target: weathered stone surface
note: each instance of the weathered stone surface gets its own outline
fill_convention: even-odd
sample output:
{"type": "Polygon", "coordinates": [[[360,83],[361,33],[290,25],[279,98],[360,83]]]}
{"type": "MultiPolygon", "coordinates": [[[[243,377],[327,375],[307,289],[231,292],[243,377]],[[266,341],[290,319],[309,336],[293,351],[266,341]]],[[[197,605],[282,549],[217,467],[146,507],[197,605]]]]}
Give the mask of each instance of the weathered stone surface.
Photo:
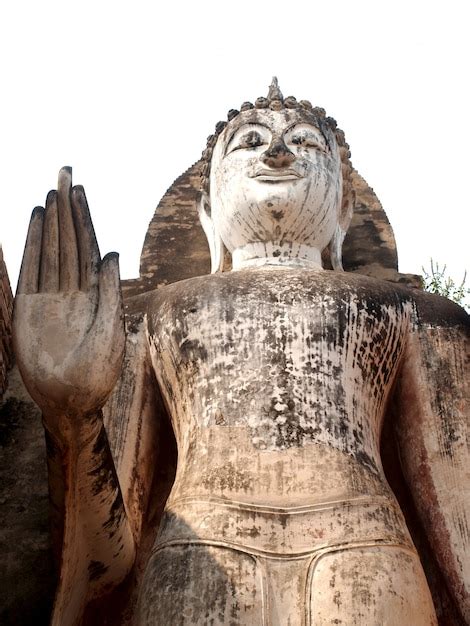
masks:
{"type": "Polygon", "coordinates": [[[0,402],[7,385],[7,372],[12,363],[11,330],[11,321],[13,305],[13,297],[8,277],[7,269],[3,257],[3,252],[0,244],[0,402]]]}
{"type": "Polygon", "coordinates": [[[208,141],[201,170],[204,191],[197,209],[210,249],[212,275],[190,275],[183,281],[173,251],[154,257],[153,244],[162,239],[168,248],[183,232],[180,255],[186,261],[207,259],[199,245],[191,249],[194,219],[189,210],[197,165],[169,195],[150,235],[151,253],[143,255],[142,278],[127,285],[127,350],[123,359],[124,337],[116,259],[110,255],[101,261],[82,187],[72,188],[69,168],[60,171],[58,190],[49,194],[45,210],[35,209],[30,226],[15,309],[13,336],[19,367],[29,391],[41,407],[46,430],[53,545],[60,568],[52,626],[87,624],[260,624],[347,623],[427,626],[470,622],[468,438],[468,394],[469,316],[456,305],[400,284],[392,232],[370,189],[352,171],[345,137],[323,110],[284,96],[274,81],[268,96],[230,113],[208,141]],[[352,216],[352,180],[357,187],[356,238],[350,240],[349,272],[341,272],[343,239],[352,216]],[[430,587],[446,586],[433,603],[430,587]],[[233,271],[227,270],[225,248],[231,258],[233,271]]]}
{"type": "Polygon", "coordinates": [[[54,572],[50,537],[45,438],[39,410],[25,390],[18,372],[15,367],[10,373],[8,389],[0,409],[0,608],[0,623],[5,626],[45,626],[49,623],[56,582],[54,572]]]}

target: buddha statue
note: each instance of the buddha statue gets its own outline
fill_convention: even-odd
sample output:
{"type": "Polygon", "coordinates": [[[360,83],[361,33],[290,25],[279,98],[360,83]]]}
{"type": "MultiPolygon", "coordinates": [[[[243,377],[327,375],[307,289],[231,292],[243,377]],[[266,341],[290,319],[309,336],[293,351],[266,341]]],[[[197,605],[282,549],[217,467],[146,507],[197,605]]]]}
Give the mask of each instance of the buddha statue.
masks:
{"type": "Polygon", "coordinates": [[[18,364],[28,391],[42,410],[47,446],[53,534],[59,573],[52,625],[93,624],[91,608],[112,614],[115,597],[119,615],[97,623],[152,625],[201,624],[246,625],[434,625],[437,618],[423,568],[396,497],[385,476],[379,445],[384,421],[393,418],[403,470],[423,527],[463,620],[470,624],[470,460],[468,446],[468,316],[460,307],[440,297],[378,279],[342,271],[342,246],[354,206],[349,147],[334,120],[308,102],[284,97],[274,80],[267,96],[229,112],[228,121],[218,124],[203,154],[199,216],[210,247],[212,273],[162,286],[136,299],[141,316],[127,348],[117,254],[111,253],[101,259],[83,187],[72,185],[70,167],[60,170],[57,190],[48,194],[45,207],[32,212],[14,310],[14,345],[18,364]]]}

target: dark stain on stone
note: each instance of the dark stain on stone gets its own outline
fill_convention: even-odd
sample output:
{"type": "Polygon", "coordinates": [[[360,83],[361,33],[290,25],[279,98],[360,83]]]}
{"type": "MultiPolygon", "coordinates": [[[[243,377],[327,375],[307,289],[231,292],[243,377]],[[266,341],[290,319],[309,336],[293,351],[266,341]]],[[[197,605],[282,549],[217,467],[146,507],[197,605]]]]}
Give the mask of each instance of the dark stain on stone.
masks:
{"type": "Polygon", "coordinates": [[[106,566],[100,561],[91,560],[88,566],[88,576],[90,581],[94,581],[99,579],[105,574],[109,567],[106,566]]]}
{"type": "Polygon", "coordinates": [[[109,515],[107,520],[103,523],[103,528],[110,531],[114,535],[120,521],[124,515],[124,507],[121,493],[119,489],[116,489],[116,495],[114,500],[109,510],[109,515]]]}
{"type": "Polygon", "coordinates": [[[107,439],[106,434],[104,428],[101,428],[99,433],[93,445],[92,453],[94,457],[95,456],[101,455],[102,451],[106,448],[107,444],[107,439]]]}
{"type": "Polygon", "coordinates": [[[193,361],[194,360],[199,359],[203,361],[207,360],[207,351],[205,347],[201,342],[194,340],[185,340],[181,345],[181,351],[183,358],[193,361]]]}

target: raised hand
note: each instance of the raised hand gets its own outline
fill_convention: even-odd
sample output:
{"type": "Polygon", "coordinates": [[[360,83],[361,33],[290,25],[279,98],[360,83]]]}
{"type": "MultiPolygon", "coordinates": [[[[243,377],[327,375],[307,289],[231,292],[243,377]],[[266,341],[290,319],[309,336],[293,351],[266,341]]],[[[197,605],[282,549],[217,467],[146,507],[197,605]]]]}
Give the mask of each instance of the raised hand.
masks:
{"type": "Polygon", "coordinates": [[[61,415],[77,416],[91,414],[101,407],[112,390],[120,372],[125,343],[124,319],[119,278],[118,255],[112,252],[101,259],[84,191],[81,186],[72,187],[72,169],[65,167],[59,171],[58,189],[48,193],[45,209],[38,207],[32,213],[22,264],[14,310],[13,339],[17,361],[28,391],[43,411],[46,421],[48,416],[61,415]]]}

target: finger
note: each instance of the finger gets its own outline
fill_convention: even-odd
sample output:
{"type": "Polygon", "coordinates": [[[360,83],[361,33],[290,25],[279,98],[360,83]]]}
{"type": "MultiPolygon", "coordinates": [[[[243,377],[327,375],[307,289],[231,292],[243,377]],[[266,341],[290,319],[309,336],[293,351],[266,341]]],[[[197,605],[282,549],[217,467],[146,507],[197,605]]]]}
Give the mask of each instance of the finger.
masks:
{"type": "Polygon", "coordinates": [[[58,219],[57,192],[53,190],[49,192],[47,197],[44,218],[42,241],[41,263],[39,285],[39,291],[44,292],[59,292],[59,240],[58,219]]]}
{"type": "Polygon", "coordinates": [[[103,314],[109,314],[121,308],[122,304],[122,300],[119,270],[119,255],[115,252],[110,252],[102,259],[99,275],[99,298],[98,315],[103,314]]]}
{"type": "Polygon", "coordinates": [[[37,293],[39,281],[39,274],[41,255],[41,248],[44,213],[44,209],[41,207],[37,207],[33,210],[30,222],[23,256],[17,290],[17,294],[28,294],[37,293]]]}
{"type": "Polygon", "coordinates": [[[80,290],[85,291],[96,285],[98,282],[100,263],[100,254],[84,190],[82,186],[76,186],[72,188],[71,196],[72,210],[77,238],[80,273],[80,290]]]}
{"type": "Polygon", "coordinates": [[[110,362],[117,362],[122,356],[125,342],[124,315],[119,270],[119,255],[115,252],[111,252],[104,257],[101,263],[99,278],[99,303],[94,325],[95,335],[100,342],[101,349],[107,349],[110,355],[110,362]]]}
{"type": "Polygon", "coordinates": [[[111,389],[119,375],[125,348],[126,337],[124,323],[124,315],[119,274],[118,253],[110,253],[104,257],[101,263],[99,275],[99,301],[96,316],[86,342],[83,342],[82,347],[88,354],[99,355],[106,355],[107,367],[96,372],[92,371],[95,366],[91,365],[90,376],[99,377],[105,388],[111,389]]]}
{"type": "Polygon", "coordinates": [[[77,241],[72,214],[70,197],[71,193],[72,171],[70,167],[64,167],[59,171],[58,184],[58,195],[57,199],[58,205],[59,245],[60,279],[60,291],[78,290],[79,286],[79,270],[77,241]]]}

